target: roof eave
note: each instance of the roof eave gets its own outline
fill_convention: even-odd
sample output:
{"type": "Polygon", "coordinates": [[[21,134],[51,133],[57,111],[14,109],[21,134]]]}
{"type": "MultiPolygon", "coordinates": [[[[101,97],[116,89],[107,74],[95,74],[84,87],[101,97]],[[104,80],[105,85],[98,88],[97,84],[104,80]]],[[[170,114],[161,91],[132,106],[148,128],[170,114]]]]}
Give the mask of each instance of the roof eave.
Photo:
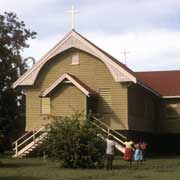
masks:
{"type": "Polygon", "coordinates": [[[159,97],[161,97],[161,95],[156,91],[150,87],[146,85],[140,81],[137,81],[138,84],[148,90],[154,94],[159,97]]]}
{"type": "Polygon", "coordinates": [[[172,96],[160,96],[164,99],[167,99],[180,98],[180,95],[176,95],[172,96]]]}

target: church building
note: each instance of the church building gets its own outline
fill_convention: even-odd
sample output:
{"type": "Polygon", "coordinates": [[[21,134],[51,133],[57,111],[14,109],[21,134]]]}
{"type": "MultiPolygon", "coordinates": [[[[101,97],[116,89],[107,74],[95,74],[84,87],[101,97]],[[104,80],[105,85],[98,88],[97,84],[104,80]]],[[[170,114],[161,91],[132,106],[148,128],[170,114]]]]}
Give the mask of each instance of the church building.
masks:
{"type": "Polygon", "coordinates": [[[22,86],[26,93],[26,116],[25,131],[38,130],[52,120],[44,117],[51,116],[68,116],[76,111],[83,112],[86,116],[90,112],[99,118],[103,122],[113,129],[118,131],[130,138],[139,140],[144,139],[150,142],[159,139],[166,143],[180,135],[180,71],[169,71],[135,72],[119,61],[101,49],[73,29],[56,45],[46,54],[30,69],[25,73],[13,84],[13,89],[18,86],[22,86]],[[149,137],[155,137],[153,140],[149,137]]]}

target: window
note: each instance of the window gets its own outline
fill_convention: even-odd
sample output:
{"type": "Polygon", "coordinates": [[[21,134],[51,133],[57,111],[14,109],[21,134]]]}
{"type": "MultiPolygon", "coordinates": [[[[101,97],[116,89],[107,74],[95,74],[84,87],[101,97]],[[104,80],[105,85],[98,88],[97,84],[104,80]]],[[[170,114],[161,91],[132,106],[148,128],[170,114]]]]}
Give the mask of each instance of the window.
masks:
{"type": "Polygon", "coordinates": [[[44,115],[50,115],[51,108],[50,107],[50,98],[41,98],[41,114],[44,115]]]}
{"type": "Polygon", "coordinates": [[[109,88],[103,88],[99,89],[100,98],[99,99],[99,109],[100,113],[112,113],[112,97],[111,92],[109,88]]]}
{"type": "Polygon", "coordinates": [[[170,104],[166,104],[166,118],[169,119],[177,119],[178,116],[177,111],[177,104],[176,103],[172,103],[170,104]]]}
{"type": "Polygon", "coordinates": [[[72,63],[70,64],[74,65],[78,65],[79,63],[79,53],[73,53],[72,56],[72,63]]]}

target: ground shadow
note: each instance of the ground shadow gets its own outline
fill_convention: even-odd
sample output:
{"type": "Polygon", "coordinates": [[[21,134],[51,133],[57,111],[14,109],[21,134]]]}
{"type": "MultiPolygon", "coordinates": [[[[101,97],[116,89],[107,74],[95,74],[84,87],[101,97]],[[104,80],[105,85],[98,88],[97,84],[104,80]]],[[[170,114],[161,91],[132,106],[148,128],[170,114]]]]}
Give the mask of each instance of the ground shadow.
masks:
{"type": "Polygon", "coordinates": [[[29,167],[33,167],[31,166],[35,167],[39,166],[37,167],[42,166],[44,166],[40,163],[36,164],[38,163],[2,163],[1,165],[0,163],[0,168],[14,168],[29,167]]]}
{"type": "Polygon", "coordinates": [[[113,169],[116,170],[117,170],[120,169],[118,170],[126,169],[130,168],[130,165],[126,164],[128,165],[123,165],[115,164],[117,165],[113,165],[113,169]]]}
{"type": "Polygon", "coordinates": [[[22,176],[13,176],[1,177],[0,175],[0,180],[39,180],[43,179],[43,180],[47,178],[44,177],[36,177],[22,176]]]}
{"type": "Polygon", "coordinates": [[[145,179],[149,177],[145,176],[135,176],[132,178],[139,179],[145,179]]]}

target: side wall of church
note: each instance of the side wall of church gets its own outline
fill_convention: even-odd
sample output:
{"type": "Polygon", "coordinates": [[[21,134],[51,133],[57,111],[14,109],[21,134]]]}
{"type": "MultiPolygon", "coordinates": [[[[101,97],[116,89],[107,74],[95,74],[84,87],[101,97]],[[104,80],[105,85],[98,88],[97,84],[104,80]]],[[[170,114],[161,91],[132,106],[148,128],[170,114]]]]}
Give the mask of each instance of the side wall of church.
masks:
{"type": "Polygon", "coordinates": [[[128,89],[128,104],[129,110],[128,115],[129,113],[128,123],[129,129],[132,130],[146,132],[156,132],[157,122],[158,118],[157,109],[157,102],[158,100],[156,96],[151,93],[147,90],[140,86],[135,84],[132,84],[128,89]]]}

